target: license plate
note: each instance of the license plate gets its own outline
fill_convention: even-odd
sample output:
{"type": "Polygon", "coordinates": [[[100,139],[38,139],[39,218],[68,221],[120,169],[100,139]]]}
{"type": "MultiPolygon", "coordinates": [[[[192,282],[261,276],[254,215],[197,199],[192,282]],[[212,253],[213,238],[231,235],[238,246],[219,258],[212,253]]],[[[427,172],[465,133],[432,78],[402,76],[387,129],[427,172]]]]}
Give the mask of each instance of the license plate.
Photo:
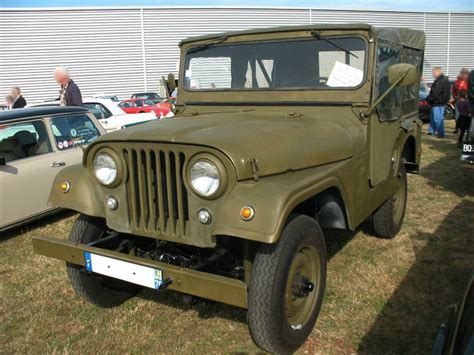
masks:
{"type": "Polygon", "coordinates": [[[84,252],[85,265],[87,271],[107,276],[150,288],[155,289],[159,288],[163,281],[163,275],[162,270],[157,269],[111,258],[87,252],[84,252]]]}

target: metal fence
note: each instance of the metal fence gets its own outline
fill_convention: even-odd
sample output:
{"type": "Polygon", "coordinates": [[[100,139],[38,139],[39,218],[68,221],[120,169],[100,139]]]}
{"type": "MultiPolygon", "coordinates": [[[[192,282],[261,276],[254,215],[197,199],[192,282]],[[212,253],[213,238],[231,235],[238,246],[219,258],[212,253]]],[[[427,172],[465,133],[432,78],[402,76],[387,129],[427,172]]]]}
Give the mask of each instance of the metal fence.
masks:
{"type": "Polygon", "coordinates": [[[311,9],[307,8],[223,7],[129,7],[125,8],[69,8],[33,9],[0,9],[0,95],[6,95],[10,86],[17,85],[21,87],[25,97],[31,101],[57,98],[58,88],[53,79],[53,69],[60,64],[69,67],[74,79],[80,86],[84,96],[100,93],[114,94],[124,98],[137,91],[158,91],[161,76],[176,71],[179,54],[177,43],[185,37],[225,31],[261,27],[323,23],[365,22],[378,26],[396,26],[424,30],[427,36],[427,44],[425,58],[425,75],[429,77],[432,66],[442,66],[450,76],[455,76],[462,67],[474,68],[474,13],[407,12],[311,9]]]}

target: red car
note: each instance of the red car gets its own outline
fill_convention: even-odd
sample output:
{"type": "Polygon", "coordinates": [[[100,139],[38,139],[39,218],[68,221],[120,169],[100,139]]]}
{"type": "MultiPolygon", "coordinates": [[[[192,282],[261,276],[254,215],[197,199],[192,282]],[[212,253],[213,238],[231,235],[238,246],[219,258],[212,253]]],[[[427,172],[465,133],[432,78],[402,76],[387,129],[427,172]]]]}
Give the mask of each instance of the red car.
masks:
{"type": "Polygon", "coordinates": [[[170,113],[171,109],[169,105],[164,105],[156,104],[152,101],[148,99],[141,99],[130,99],[122,101],[118,106],[124,111],[129,114],[141,113],[148,112],[155,112],[157,117],[165,117],[170,113]]]}

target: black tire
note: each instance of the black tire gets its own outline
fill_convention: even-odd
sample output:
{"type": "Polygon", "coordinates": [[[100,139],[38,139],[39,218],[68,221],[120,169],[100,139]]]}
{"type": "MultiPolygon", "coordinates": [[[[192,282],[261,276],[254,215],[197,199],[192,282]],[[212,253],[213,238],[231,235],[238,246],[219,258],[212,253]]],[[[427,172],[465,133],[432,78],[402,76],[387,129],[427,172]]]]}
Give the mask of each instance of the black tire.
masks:
{"type": "Polygon", "coordinates": [[[379,207],[373,214],[373,227],[376,234],[380,237],[390,239],[395,237],[400,230],[403,223],[406,209],[407,199],[407,176],[404,163],[401,161],[397,175],[398,183],[398,189],[396,193],[379,207]]]}
{"type": "Polygon", "coordinates": [[[289,220],[277,244],[262,244],[259,248],[255,257],[248,292],[248,320],[251,336],[257,345],[268,352],[280,354],[285,354],[294,352],[304,343],[311,332],[319,315],[325,287],[327,258],[325,244],[322,231],[316,220],[304,215],[299,215],[289,220]],[[291,283],[297,278],[291,276],[294,263],[300,259],[301,251],[308,248],[317,253],[317,260],[313,260],[319,271],[314,268],[312,281],[315,288],[305,297],[312,297],[307,299],[302,298],[306,304],[303,318],[306,320],[298,325],[292,325],[287,304],[289,299],[296,298],[292,292],[288,293],[288,285],[292,284],[292,291],[295,284],[291,283]]]}
{"type": "MultiPolygon", "coordinates": [[[[66,265],[68,276],[73,287],[77,294],[93,304],[102,307],[109,308],[117,306],[134,296],[140,291],[141,286],[136,285],[96,274],[87,272],[84,267],[67,262],[66,265]]],[[[89,216],[81,214],[77,219],[70,233],[69,240],[77,243],[86,244],[98,240],[104,235],[107,229],[104,219],[89,216]]]]}

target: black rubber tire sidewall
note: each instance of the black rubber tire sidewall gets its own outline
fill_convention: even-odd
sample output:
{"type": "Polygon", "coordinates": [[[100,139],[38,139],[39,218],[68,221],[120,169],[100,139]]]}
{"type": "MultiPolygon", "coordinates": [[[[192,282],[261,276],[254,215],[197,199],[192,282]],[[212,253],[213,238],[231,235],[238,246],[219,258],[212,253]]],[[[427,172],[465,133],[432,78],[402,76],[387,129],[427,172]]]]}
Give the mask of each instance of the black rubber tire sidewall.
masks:
{"type": "Polygon", "coordinates": [[[248,295],[248,316],[250,332],[255,343],[263,349],[270,352],[285,354],[294,352],[304,343],[314,327],[321,307],[325,286],[327,257],[323,234],[319,225],[312,217],[300,215],[290,219],[284,230],[278,244],[265,244],[260,247],[254,261],[248,295]],[[308,242],[315,247],[319,254],[320,262],[320,276],[319,293],[311,317],[300,330],[292,329],[287,320],[285,310],[285,292],[288,275],[291,264],[300,247],[308,242]]]}
{"type": "Polygon", "coordinates": [[[393,219],[393,202],[392,198],[391,198],[384,202],[384,204],[375,211],[373,215],[373,227],[376,234],[380,237],[389,239],[393,238],[397,235],[401,228],[403,224],[405,216],[407,203],[408,191],[408,186],[407,175],[404,163],[401,161],[398,171],[398,175],[402,178],[404,186],[404,203],[402,215],[400,219],[397,224],[393,219]]]}
{"type": "MultiPolygon", "coordinates": [[[[87,272],[84,267],[67,262],[66,265],[67,272],[70,282],[77,294],[84,298],[89,302],[98,306],[107,308],[117,306],[134,296],[141,290],[141,286],[131,284],[126,282],[87,272]]],[[[81,214],[76,221],[70,233],[69,240],[81,244],[86,244],[98,240],[102,235],[106,229],[106,225],[104,219],[89,216],[81,214]]]]}

